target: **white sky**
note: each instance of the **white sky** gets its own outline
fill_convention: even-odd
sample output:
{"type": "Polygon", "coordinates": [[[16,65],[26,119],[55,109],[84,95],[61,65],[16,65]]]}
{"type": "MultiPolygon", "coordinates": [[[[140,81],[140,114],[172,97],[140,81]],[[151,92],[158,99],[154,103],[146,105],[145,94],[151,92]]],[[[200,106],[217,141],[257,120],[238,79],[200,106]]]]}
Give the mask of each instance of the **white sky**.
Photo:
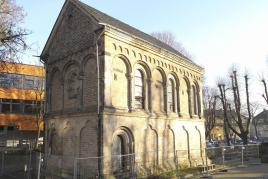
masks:
{"type": "MultiPolygon", "coordinates": [[[[238,64],[243,75],[245,68],[249,71],[251,79],[251,86],[250,88],[255,100],[264,101],[261,97],[262,87],[259,81],[259,77],[263,74],[268,78],[268,65],[266,61],[268,54],[268,0],[182,0],[154,1],[150,0],[144,1],[140,0],[132,1],[118,0],[114,1],[102,0],[81,0],[84,2],[108,14],[143,31],[149,33],[156,31],[170,31],[176,34],[177,38],[194,57],[194,61],[204,67],[206,72],[205,76],[207,85],[215,86],[218,78],[226,75],[228,71],[233,64],[238,64]]],[[[64,2],[63,0],[48,0],[44,1],[26,0],[16,0],[22,6],[23,6],[28,15],[25,20],[25,25],[33,32],[28,39],[30,43],[38,44],[39,50],[29,52],[24,56],[24,60],[32,63],[36,63],[32,55],[40,54],[60,10],[64,2]]]]}

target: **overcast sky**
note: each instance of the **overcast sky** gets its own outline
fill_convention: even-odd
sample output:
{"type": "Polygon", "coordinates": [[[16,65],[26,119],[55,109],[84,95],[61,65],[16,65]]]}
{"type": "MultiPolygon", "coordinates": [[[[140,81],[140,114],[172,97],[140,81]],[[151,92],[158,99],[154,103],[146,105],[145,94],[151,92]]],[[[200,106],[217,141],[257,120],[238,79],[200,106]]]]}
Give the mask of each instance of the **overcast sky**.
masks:
{"type": "MultiPolygon", "coordinates": [[[[268,67],[267,61],[268,51],[268,0],[170,0],[166,1],[140,0],[131,1],[121,0],[81,0],[85,3],[147,33],[158,31],[170,31],[176,34],[177,38],[194,57],[194,61],[205,68],[206,83],[213,86],[219,77],[225,75],[232,64],[238,64],[242,72],[246,69],[250,72],[253,85],[257,89],[255,93],[260,95],[260,85],[258,85],[259,75],[266,74],[268,67]]],[[[28,39],[29,43],[33,44],[33,47],[39,47],[39,50],[28,52],[24,58],[31,63],[35,63],[32,55],[40,54],[65,0],[47,0],[43,1],[31,0],[17,0],[18,5],[23,6],[28,15],[25,20],[25,26],[33,32],[28,39]]]]}

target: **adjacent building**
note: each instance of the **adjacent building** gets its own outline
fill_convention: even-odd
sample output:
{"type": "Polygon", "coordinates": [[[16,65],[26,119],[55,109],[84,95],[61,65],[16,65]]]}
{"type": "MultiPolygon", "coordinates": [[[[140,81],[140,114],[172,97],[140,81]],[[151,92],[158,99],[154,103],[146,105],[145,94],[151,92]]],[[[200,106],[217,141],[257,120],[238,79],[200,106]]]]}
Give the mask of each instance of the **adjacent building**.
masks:
{"type": "Polygon", "coordinates": [[[132,178],[128,174],[134,172],[141,174],[175,168],[176,163],[191,165],[202,164],[204,154],[205,138],[201,88],[204,69],[171,47],[163,43],[155,38],[76,0],[67,0],[64,5],[59,15],[41,55],[42,59],[45,63],[47,77],[46,90],[47,97],[45,122],[46,126],[46,133],[45,162],[47,177],[59,176],[65,178],[76,176],[84,177],[109,176],[113,175],[120,178],[120,174],[125,173],[121,178],[132,178]]]}
{"type": "MultiPolygon", "coordinates": [[[[215,111],[215,124],[213,129],[211,130],[210,135],[210,139],[212,139],[214,141],[222,141],[226,140],[226,133],[228,134],[231,141],[231,142],[235,142],[237,140],[241,140],[229,127],[227,123],[225,123],[224,118],[224,111],[221,109],[215,111]],[[224,127],[226,124],[226,128],[225,130],[224,127]],[[226,132],[224,131],[226,130],[226,132]]],[[[230,111],[228,111],[227,114],[233,127],[238,131],[240,131],[239,127],[238,126],[234,120],[233,121],[232,116],[236,116],[236,115],[235,111],[232,111],[232,115],[231,116],[230,111]]],[[[242,115],[243,125],[245,128],[247,119],[246,117],[242,115]]],[[[206,112],[205,110],[204,113],[206,112]]]]}
{"type": "Polygon", "coordinates": [[[268,141],[268,110],[264,109],[264,110],[254,117],[252,121],[251,120],[250,131],[250,137],[253,139],[257,139],[263,141],[268,141]]]}
{"type": "MultiPolygon", "coordinates": [[[[15,147],[20,144],[30,143],[29,142],[37,137],[37,119],[36,115],[38,108],[43,100],[44,94],[44,89],[45,79],[44,68],[41,66],[37,66],[15,63],[9,63],[5,62],[1,67],[0,72],[0,143],[1,147],[15,147]]],[[[41,130],[43,130],[43,126],[44,125],[40,124],[41,130]]]]}

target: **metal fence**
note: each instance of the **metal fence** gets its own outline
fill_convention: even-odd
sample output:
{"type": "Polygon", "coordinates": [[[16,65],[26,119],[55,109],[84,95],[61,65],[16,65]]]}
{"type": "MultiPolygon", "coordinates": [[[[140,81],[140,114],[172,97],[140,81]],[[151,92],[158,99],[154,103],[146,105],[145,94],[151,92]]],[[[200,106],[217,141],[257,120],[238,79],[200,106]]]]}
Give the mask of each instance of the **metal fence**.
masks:
{"type": "MultiPolygon", "coordinates": [[[[123,155],[113,155],[101,157],[81,157],[75,158],[72,156],[49,156],[52,160],[50,161],[59,161],[63,165],[55,168],[55,163],[46,163],[51,168],[45,172],[52,172],[50,173],[43,173],[47,176],[64,177],[65,174],[69,172],[68,176],[75,179],[96,179],[105,176],[122,179],[127,178],[144,178],[164,175],[172,178],[179,177],[183,178],[187,173],[187,169],[191,169],[188,174],[193,174],[193,170],[196,175],[207,175],[211,172],[229,167],[240,166],[247,166],[245,165],[260,163],[259,145],[239,145],[235,146],[225,146],[201,149],[182,150],[178,150],[168,153],[161,151],[153,151],[141,153],[135,153],[123,155]]],[[[27,156],[23,160],[29,160],[29,153],[27,156]]],[[[37,166],[35,161],[31,165],[37,166]]],[[[31,170],[38,171],[35,168],[31,170]]]]}
{"type": "MultiPolygon", "coordinates": [[[[223,169],[227,167],[242,166],[247,166],[245,165],[260,163],[259,145],[238,145],[236,146],[226,146],[200,149],[182,150],[177,150],[171,153],[167,153],[160,151],[152,151],[144,153],[121,155],[114,155],[102,157],[85,157],[75,158],[71,157],[67,160],[74,163],[67,165],[73,168],[72,175],[74,179],[93,179],[100,178],[104,175],[111,176],[115,178],[145,178],[149,176],[158,176],[170,172],[171,177],[183,177],[185,173],[185,169],[189,167],[195,168],[198,174],[206,175],[215,170],[223,169]]],[[[62,175],[62,169],[56,170],[50,174],[43,172],[43,154],[29,149],[15,148],[2,148],[0,151],[0,178],[10,178],[31,179],[49,175],[58,176],[62,175]]]]}
{"type": "Polygon", "coordinates": [[[13,148],[2,147],[4,148],[0,148],[0,178],[12,178],[29,179],[33,179],[40,178],[41,176],[41,171],[43,158],[43,154],[39,152],[24,148],[17,148],[11,147],[13,148]]]}
{"type": "Polygon", "coordinates": [[[242,166],[260,162],[259,157],[259,145],[238,145],[236,146],[226,146],[200,149],[182,150],[177,150],[171,153],[166,153],[153,151],[144,153],[123,155],[114,155],[107,157],[92,157],[76,158],[74,161],[74,179],[99,178],[103,174],[112,176],[115,178],[145,178],[149,176],[158,176],[169,171],[173,177],[178,177],[183,176],[184,170],[189,167],[194,168],[199,175],[206,175],[217,169],[219,170],[227,167],[242,166]]]}
{"type": "Polygon", "coordinates": [[[242,166],[251,164],[260,163],[260,159],[259,146],[260,145],[254,144],[250,145],[245,145],[227,146],[208,148],[206,150],[206,157],[209,162],[207,165],[214,165],[219,167],[220,168],[236,166],[242,166]]]}
{"type": "Polygon", "coordinates": [[[76,158],[74,161],[74,174],[73,178],[76,179],[87,179],[100,178],[101,174],[100,173],[100,168],[104,169],[102,173],[112,175],[116,178],[136,178],[135,165],[135,154],[127,154],[125,155],[112,155],[109,157],[86,157],[76,158]]]}

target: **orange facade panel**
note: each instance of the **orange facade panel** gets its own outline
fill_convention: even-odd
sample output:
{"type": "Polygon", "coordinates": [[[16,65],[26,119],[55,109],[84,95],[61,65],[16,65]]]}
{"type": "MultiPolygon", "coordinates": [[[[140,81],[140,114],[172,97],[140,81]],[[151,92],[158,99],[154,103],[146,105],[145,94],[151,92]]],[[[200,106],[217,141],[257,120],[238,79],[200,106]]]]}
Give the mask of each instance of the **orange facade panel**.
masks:
{"type": "Polygon", "coordinates": [[[4,68],[5,69],[0,69],[0,72],[7,73],[11,73],[24,75],[40,77],[45,77],[45,72],[44,67],[40,66],[29,65],[25,64],[13,63],[5,63],[4,68]]]}
{"type": "Polygon", "coordinates": [[[29,100],[41,100],[44,99],[44,93],[40,91],[36,90],[19,89],[11,88],[0,88],[0,98],[8,99],[12,99],[29,100]],[[40,98],[41,95],[41,99],[40,98]]]}
{"type": "MultiPolygon", "coordinates": [[[[17,126],[19,131],[36,131],[37,129],[37,123],[36,116],[32,115],[14,114],[6,114],[0,113],[0,125],[3,126],[17,126]]],[[[41,128],[42,131],[43,129],[43,119],[40,126],[41,128]]]]}
{"type": "MultiPolygon", "coordinates": [[[[45,78],[45,72],[44,67],[24,64],[14,63],[0,62],[5,64],[0,66],[5,67],[0,69],[0,71],[3,75],[1,79],[0,96],[1,102],[2,99],[28,100],[34,101],[36,100],[40,101],[44,99],[44,90],[39,85],[40,89],[36,90],[37,86],[35,86],[35,82],[45,78]],[[17,74],[19,78],[20,76],[20,80],[15,81],[15,78],[11,80],[7,77],[16,77],[17,74]],[[11,74],[9,76],[5,74],[11,74]],[[33,83],[28,83],[29,81],[33,83]],[[35,81],[31,81],[32,80],[37,80],[35,81]]],[[[2,103],[1,111],[0,116],[0,125],[9,126],[17,126],[20,131],[37,131],[36,115],[32,114],[24,114],[24,111],[20,114],[16,113],[12,113],[3,112],[3,108],[2,108],[4,104],[2,103]]],[[[40,128],[43,130],[43,123],[40,128]]],[[[43,84],[43,81],[39,82],[43,84]]],[[[13,112],[13,106],[11,111],[13,112]]]]}

